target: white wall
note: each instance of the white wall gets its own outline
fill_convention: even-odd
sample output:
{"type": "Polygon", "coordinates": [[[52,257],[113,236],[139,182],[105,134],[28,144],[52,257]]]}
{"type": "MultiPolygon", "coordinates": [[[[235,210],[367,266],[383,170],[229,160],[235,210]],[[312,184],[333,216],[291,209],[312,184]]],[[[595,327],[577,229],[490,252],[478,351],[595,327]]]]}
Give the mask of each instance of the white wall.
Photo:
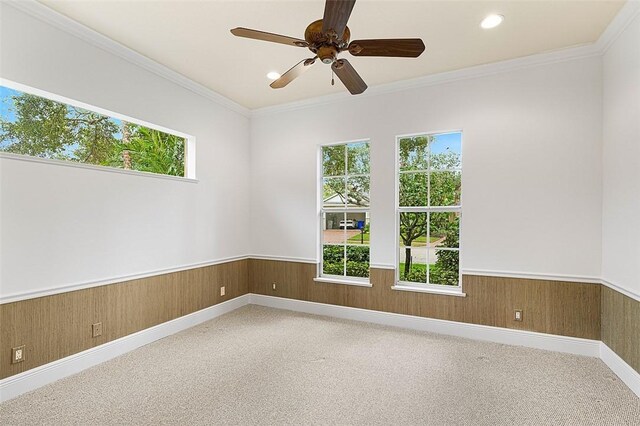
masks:
{"type": "Polygon", "coordinates": [[[4,159],[0,159],[0,222],[1,244],[0,296],[4,297],[90,281],[107,279],[229,257],[246,255],[249,251],[249,119],[189,90],[4,4],[0,6],[1,23],[0,76],[7,79],[195,136],[197,147],[197,183],[138,176],[4,159]]]}
{"type": "Polygon", "coordinates": [[[248,254],[317,260],[317,145],[369,137],[372,145],[372,264],[394,265],[396,254],[394,195],[394,146],[396,134],[463,129],[463,176],[462,269],[589,277],[600,277],[603,258],[605,279],[638,289],[638,177],[638,116],[637,96],[627,89],[638,86],[637,20],[605,55],[605,143],[604,210],[602,206],[602,59],[596,56],[393,93],[361,97],[279,113],[262,113],[249,120],[243,116],[2,3],[0,76],[5,78],[196,136],[198,184],[4,159],[0,159],[0,297],[99,280],[248,254]],[[604,234],[605,254],[601,253],[601,229],[604,234]]]}
{"type": "Polygon", "coordinates": [[[603,84],[604,112],[603,133],[603,278],[608,281],[640,296],[640,15],[637,16],[604,55],[603,84]]]}
{"type": "Polygon", "coordinates": [[[254,254],[317,259],[317,144],[363,138],[371,138],[372,172],[371,190],[372,264],[395,264],[397,245],[394,216],[394,147],[396,135],[463,128],[463,175],[462,268],[466,270],[512,271],[522,273],[599,277],[601,266],[601,145],[602,127],[601,58],[590,57],[395,93],[353,98],[341,102],[290,111],[266,113],[253,117],[251,126],[252,168],[252,248],[254,254]]]}

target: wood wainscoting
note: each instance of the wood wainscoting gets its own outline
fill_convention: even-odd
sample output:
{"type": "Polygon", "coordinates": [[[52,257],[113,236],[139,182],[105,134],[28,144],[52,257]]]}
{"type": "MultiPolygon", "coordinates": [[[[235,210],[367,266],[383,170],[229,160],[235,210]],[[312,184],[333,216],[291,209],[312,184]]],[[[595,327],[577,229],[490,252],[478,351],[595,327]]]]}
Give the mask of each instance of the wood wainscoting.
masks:
{"type": "Polygon", "coordinates": [[[249,260],[245,259],[215,265],[191,269],[113,284],[30,299],[0,305],[0,379],[8,377],[168,321],[240,296],[248,292],[248,274],[249,260]],[[11,348],[25,344],[25,361],[11,365],[11,348]],[[92,338],[92,324],[102,321],[102,336],[92,338]],[[226,296],[220,296],[220,286],[225,286],[226,296]]]}
{"type": "Polygon", "coordinates": [[[602,286],[602,321],[601,340],[612,350],[616,353],[628,364],[640,374],[640,301],[631,298],[609,287],[602,286]]]}
{"type": "Polygon", "coordinates": [[[249,270],[249,292],[254,293],[322,303],[454,321],[599,340],[601,331],[601,285],[570,282],[467,275],[463,276],[463,287],[466,297],[462,297],[393,290],[395,271],[388,269],[371,269],[370,276],[372,287],[366,287],[314,282],[316,264],[285,261],[251,259],[249,270]],[[521,322],[514,321],[514,309],[523,309],[523,318],[521,322]],[[276,282],[276,290],[271,286],[276,282]]]}
{"type": "Polygon", "coordinates": [[[393,290],[395,270],[371,268],[371,287],[314,282],[316,264],[278,260],[244,259],[118,283],[8,303],[0,305],[0,380],[20,373],[248,293],[253,293],[307,301],[469,323],[583,338],[602,341],[640,373],[640,302],[602,285],[571,282],[467,275],[463,276],[464,297],[393,290]],[[26,345],[25,362],[11,364],[11,347],[26,345]],[[102,321],[102,336],[91,338],[91,325],[102,321]],[[515,309],[523,310],[523,319],[520,323],[513,319],[515,309]],[[224,284],[227,294],[220,297],[220,288],[224,284]]]}

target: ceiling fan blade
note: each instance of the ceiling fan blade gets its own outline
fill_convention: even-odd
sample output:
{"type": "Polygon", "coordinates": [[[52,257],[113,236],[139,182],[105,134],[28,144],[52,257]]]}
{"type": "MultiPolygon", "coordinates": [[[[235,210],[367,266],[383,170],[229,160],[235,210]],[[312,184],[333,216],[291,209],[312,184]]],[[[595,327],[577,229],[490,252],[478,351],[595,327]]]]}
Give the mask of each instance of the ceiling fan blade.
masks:
{"type": "Polygon", "coordinates": [[[231,30],[231,33],[236,36],[241,37],[272,42],[295,46],[298,47],[307,47],[308,43],[303,40],[281,35],[261,31],[239,27],[231,30]]]}
{"type": "Polygon", "coordinates": [[[362,93],[367,89],[367,85],[349,62],[345,59],[338,59],[332,65],[332,69],[348,90],[354,95],[362,93]]]}
{"type": "Polygon", "coordinates": [[[343,34],[356,0],[326,0],[323,21],[323,32],[327,33],[331,30],[335,31],[337,37],[341,38],[343,34]]]}
{"type": "Polygon", "coordinates": [[[310,58],[301,61],[282,75],[280,78],[272,82],[269,86],[275,89],[282,88],[298,77],[311,67],[315,62],[315,58],[310,58]]]}
{"type": "Polygon", "coordinates": [[[355,56],[372,56],[395,57],[409,57],[414,58],[420,56],[425,49],[425,46],[422,40],[418,38],[412,39],[381,39],[359,40],[355,40],[350,43],[348,47],[349,52],[355,56]]]}

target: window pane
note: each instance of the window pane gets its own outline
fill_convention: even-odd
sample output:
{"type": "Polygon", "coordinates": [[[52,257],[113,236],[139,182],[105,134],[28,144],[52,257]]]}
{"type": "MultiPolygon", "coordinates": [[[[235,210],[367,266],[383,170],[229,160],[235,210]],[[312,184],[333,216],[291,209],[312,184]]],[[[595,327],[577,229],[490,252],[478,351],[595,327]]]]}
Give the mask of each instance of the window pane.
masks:
{"type": "Polygon", "coordinates": [[[428,162],[428,141],[433,137],[424,135],[410,138],[404,138],[399,141],[399,157],[400,169],[401,171],[422,170],[426,170],[428,162]]]}
{"type": "Polygon", "coordinates": [[[348,238],[347,240],[347,244],[369,245],[370,237],[370,226],[369,222],[368,213],[347,213],[347,219],[349,219],[354,223],[354,227],[351,231],[347,231],[348,238]]]}
{"type": "Polygon", "coordinates": [[[406,247],[400,247],[398,268],[400,281],[414,282],[424,284],[427,282],[426,271],[426,248],[406,247]]]}
{"type": "Polygon", "coordinates": [[[347,255],[347,265],[346,263],[347,276],[354,277],[369,277],[369,263],[370,259],[369,252],[369,245],[355,246],[348,245],[346,249],[347,255]]]}
{"type": "Polygon", "coordinates": [[[323,178],[323,208],[346,208],[345,178],[323,178]]]}
{"type": "Polygon", "coordinates": [[[430,175],[430,190],[429,194],[430,200],[430,206],[456,206],[460,205],[461,172],[432,172],[430,175]]]}
{"type": "Polygon", "coordinates": [[[370,169],[369,150],[369,143],[365,142],[360,142],[347,145],[347,154],[348,174],[352,175],[361,174],[368,174],[370,169]]]}
{"type": "Polygon", "coordinates": [[[370,180],[369,176],[358,176],[356,177],[349,177],[347,180],[347,195],[348,207],[353,207],[357,208],[360,207],[364,208],[369,207],[370,202],[369,191],[369,184],[370,180]]]}
{"type": "Polygon", "coordinates": [[[401,207],[422,206],[427,206],[427,201],[428,173],[402,173],[399,177],[399,204],[401,207]]]}
{"type": "Polygon", "coordinates": [[[344,275],[344,245],[328,245],[324,244],[323,247],[323,269],[322,273],[332,275],[344,275]]]}
{"type": "Polygon", "coordinates": [[[429,233],[431,244],[436,247],[457,248],[459,247],[459,224],[460,220],[458,212],[431,212],[429,215],[429,233]]]}
{"type": "Polygon", "coordinates": [[[345,244],[347,237],[348,222],[346,220],[346,214],[342,212],[334,213],[323,213],[323,231],[322,240],[323,244],[345,244]]]}
{"type": "Polygon", "coordinates": [[[443,134],[435,135],[431,144],[430,145],[430,163],[431,169],[459,169],[461,165],[461,133],[451,133],[447,134],[443,134]]]}
{"type": "Polygon", "coordinates": [[[430,256],[429,275],[429,284],[448,285],[455,286],[459,285],[459,252],[456,250],[435,250],[435,256],[430,256]]]}
{"type": "Polygon", "coordinates": [[[322,148],[323,172],[323,176],[338,176],[345,175],[345,145],[337,145],[333,146],[326,146],[322,148]]]}
{"type": "Polygon", "coordinates": [[[0,151],[42,158],[59,160],[176,176],[185,176],[185,139],[181,137],[144,126],[135,124],[89,110],[27,93],[0,86],[0,151]]]}
{"type": "Polygon", "coordinates": [[[400,245],[410,247],[420,247],[424,248],[427,244],[426,240],[427,232],[427,213],[420,212],[416,213],[400,213],[400,245]]]}

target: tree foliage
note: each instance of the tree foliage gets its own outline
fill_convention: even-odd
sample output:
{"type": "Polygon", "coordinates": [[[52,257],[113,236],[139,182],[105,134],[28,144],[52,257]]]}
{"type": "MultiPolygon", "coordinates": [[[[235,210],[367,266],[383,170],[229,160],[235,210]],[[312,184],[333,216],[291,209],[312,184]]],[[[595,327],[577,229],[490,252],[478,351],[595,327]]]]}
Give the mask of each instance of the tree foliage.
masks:
{"type": "Polygon", "coordinates": [[[131,169],[141,171],[180,176],[184,176],[184,168],[185,142],[182,138],[156,130],[126,122],[120,122],[107,116],[26,93],[11,96],[12,109],[16,118],[10,120],[6,117],[0,117],[0,149],[6,152],[99,165],[131,169]]]}
{"type": "Polygon", "coordinates": [[[369,193],[369,144],[362,142],[357,143],[323,147],[322,155],[323,161],[323,175],[325,176],[323,194],[325,199],[338,194],[347,206],[368,207],[370,202],[369,193]]]}
{"type": "MultiPolygon", "coordinates": [[[[430,153],[429,147],[434,141],[434,136],[428,135],[401,139],[399,143],[399,165],[401,171],[399,181],[399,206],[404,207],[449,206],[460,205],[461,174],[454,169],[460,168],[460,156],[454,152],[430,153]]],[[[444,238],[440,244],[444,247],[455,248],[459,247],[459,221],[454,212],[427,213],[423,212],[401,212],[400,217],[400,238],[405,248],[405,258],[404,267],[401,273],[404,280],[426,282],[426,268],[424,281],[420,279],[424,273],[420,270],[413,270],[412,255],[412,246],[418,238],[426,238],[427,232],[431,236],[444,238]]],[[[435,265],[430,266],[431,283],[457,285],[458,277],[457,251],[439,251],[435,265]]]]}

